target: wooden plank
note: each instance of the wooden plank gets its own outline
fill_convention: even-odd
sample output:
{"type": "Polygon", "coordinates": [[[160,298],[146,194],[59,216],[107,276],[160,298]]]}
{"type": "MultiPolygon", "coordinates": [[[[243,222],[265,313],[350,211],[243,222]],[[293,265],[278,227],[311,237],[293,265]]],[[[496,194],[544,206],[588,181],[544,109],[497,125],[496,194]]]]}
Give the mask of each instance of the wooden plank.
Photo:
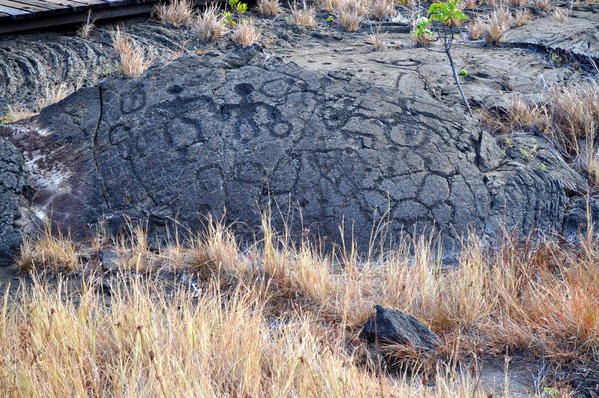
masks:
{"type": "Polygon", "coordinates": [[[72,0],[43,0],[43,1],[55,4],[71,6],[72,7],[83,7],[88,6],[92,4],[101,4],[105,2],[101,0],[78,0],[80,1],[72,0]]]}
{"type": "Polygon", "coordinates": [[[46,1],[59,2],[72,3],[73,6],[77,5],[78,6],[86,6],[95,5],[106,4],[106,0],[44,0],[46,1]]]}
{"type": "Polygon", "coordinates": [[[48,3],[50,7],[55,8],[76,8],[87,7],[90,5],[83,3],[70,0],[42,0],[46,3],[48,3]]]}
{"type": "Polygon", "coordinates": [[[16,4],[20,4],[24,5],[29,6],[39,7],[43,9],[47,9],[64,8],[54,4],[46,1],[40,0],[7,0],[14,3],[17,8],[16,4]]]}
{"type": "Polygon", "coordinates": [[[0,6],[3,6],[11,8],[28,12],[44,11],[48,9],[48,8],[29,5],[21,3],[18,3],[11,0],[0,0],[0,6]]]}
{"type": "MultiPolygon", "coordinates": [[[[16,20],[12,20],[11,23],[4,23],[0,24],[0,34],[16,32],[26,30],[30,30],[62,25],[86,22],[88,17],[88,10],[62,15],[53,15],[37,18],[29,18],[16,20]]],[[[101,10],[93,11],[91,15],[92,20],[97,20],[134,15],[147,14],[153,11],[154,3],[146,3],[139,5],[112,7],[108,6],[109,8],[101,10]]]]}
{"type": "Polygon", "coordinates": [[[0,5],[0,12],[2,12],[7,14],[11,16],[21,15],[30,14],[30,12],[28,11],[23,10],[5,6],[1,4],[0,5]]]}
{"type": "MultiPolygon", "coordinates": [[[[88,19],[97,20],[122,17],[126,16],[148,14],[152,11],[157,0],[115,0],[111,1],[105,0],[0,0],[0,34],[51,27],[70,24],[85,23],[88,19]],[[39,10],[35,12],[24,10],[14,4],[32,1],[36,3],[46,1],[48,7],[55,7],[50,9],[39,10]],[[63,3],[73,4],[69,7],[61,8],[63,3]],[[13,6],[3,5],[9,3],[13,6]]],[[[196,5],[207,4],[215,0],[191,0],[196,5]]]]}

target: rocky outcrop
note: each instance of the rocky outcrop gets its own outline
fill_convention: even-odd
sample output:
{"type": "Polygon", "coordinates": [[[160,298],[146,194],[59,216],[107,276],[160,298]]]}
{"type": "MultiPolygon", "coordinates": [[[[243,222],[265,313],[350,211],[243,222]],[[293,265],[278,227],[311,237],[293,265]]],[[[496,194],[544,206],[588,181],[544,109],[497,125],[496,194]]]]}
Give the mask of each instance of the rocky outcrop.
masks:
{"type": "MultiPolygon", "coordinates": [[[[577,5],[573,7],[571,16],[566,21],[559,21],[549,16],[533,20],[528,25],[507,31],[505,40],[508,44],[540,50],[560,56],[565,56],[564,62],[575,61],[584,65],[588,63],[592,70],[596,71],[595,66],[590,64],[599,62],[599,13],[596,8],[590,5],[586,6],[577,5]]],[[[568,2],[563,4],[562,8],[566,10],[574,5],[568,2]]]]}
{"type": "MultiPolygon", "coordinates": [[[[257,234],[262,210],[270,205],[274,209],[275,227],[280,228],[284,218],[292,219],[295,226],[334,240],[339,237],[339,225],[344,223],[346,235],[355,237],[362,248],[369,244],[373,229],[383,220],[388,244],[402,233],[419,233],[442,229],[449,245],[470,228],[486,236],[496,235],[502,223],[526,233],[535,230],[560,231],[568,193],[585,183],[563,163],[545,160],[545,167],[512,154],[458,114],[427,96],[400,97],[397,92],[342,75],[312,72],[264,55],[254,48],[235,51],[222,56],[183,57],[163,67],[153,68],[137,79],[107,79],[96,87],[82,90],[42,112],[37,118],[0,129],[0,134],[23,152],[34,192],[29,212],[81,235],[103,220],[114,233],[130,218],[148,223],[150,231],[159,235],[174,220],[193,230],[200,229],[208,213],[232,221],[243,236],[257,234]]],[[[538,144],[534,157],[550,158],[538,144]]]]}
{"type": "Polygon", "coordinates": [[[417,350],[423,350],[427,351],[434,350],[439,344],[439,337],[414,317],[399,310],[384,307],[376,305],[371,316],[364,325],[359,337],[370,343],[381,344],[394,344],[405,345],[417,350]]]}
{"type": "MultiPolygon", "coordinates": [[[[73,33],[61,33],[46,32],[11,35],[0,39],[0,116],[6,114],[9,105],[20,105],[34,111],[40,103],[58,88],[69,93],[82,86],[93,86],[103,77],[116,71],[116,55],[113,49],[110,33],[116,28],[108,23],[93,30],[91,37],[83,38],[73,33]]],[[[171,59],[174,53],[187,51],[182,43],[197,37],[190,29],[177,29],[154,23],[133,23],[129,22],[127,31],[144,49],[149,60],[155,63],[161,63],[171,59]]]]}
{"type": "Polygon", "coordinates": [[[21,241],[21,226],[19,222],[21,215],[19,208],[23,201],[24,189],[27,179],[27,174],[25,170],[22,153],[7,141],[0,139],[0,265],[4,265],[10,261],[11,254],[18,248],[21,241]]]}

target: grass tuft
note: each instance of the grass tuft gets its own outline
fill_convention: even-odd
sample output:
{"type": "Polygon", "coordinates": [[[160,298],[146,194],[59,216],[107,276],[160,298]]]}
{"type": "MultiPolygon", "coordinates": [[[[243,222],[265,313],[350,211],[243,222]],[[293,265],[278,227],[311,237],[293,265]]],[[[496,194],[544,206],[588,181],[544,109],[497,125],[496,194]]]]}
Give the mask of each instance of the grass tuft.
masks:
{"type": "Polygon", "coordinates": [[[234,25],[233,30],[233,34],[232,38],[235,43],[242,46],[250,46],[257,42],[260,38],[260,34],[254,23],[251,19],[246,19],[242,22],[238,23],[234,25]]]}
{"type": "Polygon", "coordinates": [[[534,3],[534,4],[538,9],[545,10],[549,9],[552,7],[552,3],[551,0],[535,0],[534,3]]]}
{"type": "Polygon", "coordinates": [[[481,33],[483,29],[483,25],[480,20],[476,19],[472,21],[467,25],[468,33],[468,37],[472,40],[479,40],[481,37],[481,33]]]}
{"type": "MultiPolygon", "coordinates": [[[[556,365],[593,364],[599,351],[599,285],[597,241],[583,238],[579,247],[564,247],[552,241],[521,241],[506,235],[503,243],[488,249],[474,235],[464,241],[458,268],[439,269],[436,241],[422,237],[403,242],[398,249],[362,263],[351,249],[325,255],[307,242],[293,243],[273,230],[267,216],[263,221],[263,239],[243,252],[229,229],[211,220],[205,233],[187,247],[175,245],[151,253],[144,230],[135,228],[129,241],[117,246],[126,261],[119,262],[119,275],[109,281],[110,307],[93,277],[83,277],[76,295],[66,293],[33,275],[33,286],[0,313],[0,356],[12,364],[0,374],[16,395],[62,396],[93,391],[96,396],[121,396],[134,389],[137,395],[198,396],[355,396],[464,397],[482,396],[477,383],[465,370],[445,364],[457,364],[480,353],[498,355],[519,350],[556,365]],[[376,304],[398,308],[417,317],[440,336],[441,345],[435,353],[421,354],[398,344],[381,347],[381,352],[396,364],[411,364],[437,380],[435,386],[422,391],[419,376],[389,377],[377,364],[373,353],[355,337],[376,304]],[[185,280],[195,280],[195,285],[166,283],[156,271],[164,270],[188,275],[185,280]],[[376,372],[369,371],[367,363],[372,363],[376,372]]],[[[68,272],[79,267],[76,247],[67,239],[44,236],[35,243],[26,241],[20,262],[22,270],[68,272]]]]}
{"type": "Polygon", "coordinates": [[[377,27],[377,30],[367,37],[366,39],[373,47],[375,51],[384,51],[387,47],[385,39],[385,34],[380,32],[380,27],[377,27]]]}
{"type": "Polygon", "coordinates": [[[376,19],[381,20],[394,17],[398,14],[395,8],[395,4],[393,0],[373,0],[373,7],[372,14],[376,19]]]}
{"type": "Polygon", "coordinates": [[[553,12],[552,15],[553,19],[561,23],[567,22],[569,19],[571,14],[569,9],[567,9],[556,7],[553,12]]]}
{"type": "Polygon", "coordinates": [[[117,27],[115,31],[111,32],[111,36],[114,48],[118,55],[120,71],[123,75],[133,77],[141,75],[150,65],[150,64],[146,57],[145,52],[141,46],[128,34],[118,27],[117,27]]]}
{"type": "Polygon", "coordinates": [[[532,17],[529,10],[524,9],[520,9],[515,12],[514,23],[519,27],[524,26],[528,24],[532,18],[532,17]]]}
{"type": "Polygon", "coordinates": [[[274,16],[278,14],[281,10],[279,0],[258,0],[257,5],[257,9],[260,14],[268,16],[274,16]]]}
{"type": "Polygon", "coordinates": [[[82,267],[78,257],[76,246],[70,238],[61,234],[52,234],[48,225],[39,236],[35,238],[25,237],[16,264],[17,268],[22,272],[26,272],[38,270],[47,270],[54,273],[63,272],[71,272],[79,270],[82,267]]]}
{"type": "Polygon", "coordinates": [[[355,32],[359,30],[360,25],[362,21],[362,8],[361,4],[359,0],[342,0],[334,11],[336,15],[338,23],[348,32],[355,32]]]}
{"type": "Polygon", "coordinates": [[[509,9],[501,7],[495,9],[492,13],[488,15],[483,26],[483,37],[488,44],[496,45],[500,43],[503,39],[504,34],[510,29],[510,25],[512,21],[512,17],[509,9]]]}
{"type": "Polygon", "coordinates": [[[165,4],[157,4],[154,9],[153,13],[157,18],[160,23],[176,27],[189,26],[193,23],[194,16],[194,12],[192,4],[190,0],[172,0],[165,4]]]}
{"type": "Polygon", "coordinates": [[[316,25],[316,21],[315,16],[316,12],[314,8],[306,8],[296,3],[291,5],[291,16],[290,21],[296,25],[308,28],[314,28],[316,25]]]}
{"type": "Polygon", "coordinates": [[[331,13],[333,13],[340,7],[343,0],[316,0],[315,2],[316,6],[319,10],[331,13]]]}
{"type": "Polygon", "coordinates": [[[224,22],[222,17],[220,16],[218,6],[214,4],[205,9],[198,17],[194,26],[197,33],[201,40],[213,42],[222,36],[224,31],[224,22]]]}

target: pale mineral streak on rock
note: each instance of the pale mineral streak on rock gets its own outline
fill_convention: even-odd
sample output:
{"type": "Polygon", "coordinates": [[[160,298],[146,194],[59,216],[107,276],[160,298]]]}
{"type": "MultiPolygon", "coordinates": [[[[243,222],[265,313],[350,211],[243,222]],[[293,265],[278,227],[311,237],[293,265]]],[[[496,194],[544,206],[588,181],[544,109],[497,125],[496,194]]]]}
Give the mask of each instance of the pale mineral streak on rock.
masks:
{"type": "MultiPolygon", "coordinates": [[[[541,144],[536,155],[547,163],[543,172],[535,162],[507,152],[471,122],[467,123],[424,92],[407,101],[392,90],[349,77],[337,78],[263,55],[258,47],[235,51],[219,57],[189,56],[150,70],[137,79],[107,79],[95,88],[84,89],[42,112],[37,118],[0,129],[0,134],[28,156],[19,167],[35,193],[31,196],[30,207],[80,237],[104,219],[114,233],[124,227],[127,218],[147,223],[152,233],[160,236],[174,219],[195,231],[201,228],[208,213],[218,218],[225,214],[243,237],[259,233],[261,211],[273,204],[284,210],[291,207],[294,220],[302,219],[303,227],[332,241],[339,239],[338,226],[344,221],[346,234],[355,238],[362,249],[368,244],[373,226],[384,219],[389,225],[388,244],[404,233],[427,233],[435,229],[442,230],[449,247],[471,229],[491,238],[498,234],[502,225],[527,233],[538,229],[547,232],[561,231],[569,192],[584,189],[585,181],[541,144]]],[[[275,219],[275,228],[282,228],[282,219],[275,219]]],[[[21,200],[17,192],[12,194],[13,200],[21,200]]]]}

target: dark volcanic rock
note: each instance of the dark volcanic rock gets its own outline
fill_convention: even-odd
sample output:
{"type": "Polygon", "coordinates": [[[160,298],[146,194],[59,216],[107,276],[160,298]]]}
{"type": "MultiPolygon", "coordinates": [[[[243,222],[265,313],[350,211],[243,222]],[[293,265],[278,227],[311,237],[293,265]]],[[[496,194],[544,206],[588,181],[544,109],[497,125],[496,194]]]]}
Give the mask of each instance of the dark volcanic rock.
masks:
{"type": "Polygon", "coordinates": [[[21,238],[19,220],[21,217],[19,206],[22,202],[22,196],[27,174],[24,167],[22,154],[11,144],[5,140],[0,140],[0,264],[3,265],[10,259],[10,255],[20,246],[21,238]]]}
{"type": "MultiPolygon", "coordinates": [[[[388,222],[388,237],[397,238],[400,232],[423,232],[435,227],[442,229],[449,242],[470,228],[493,237],[502,223],[526,233],[537,228],[548,231],[561,230],[567,190],[578,185],[575,175],[549,169],[541,171],[535,163],[507,155],[490,136],[467,123],[465,119],[428,96],[415,93],[403,97],[397,91],[368,84],[340,73],[335,75],[313,72],[260,55],[250,48],[219,57],[183,57],[162,68],[153,68],[138,79],[107,79],[97,87],[82,90],[49,108],[32,120],[0,129],[0,133],[23,151],[35,193],[30,205],[31,213],[41,215],[79,235],[104,219],[113,232],[124,225],[126,218],[147,222],[152,232],[160,234],[173,219],[194,230],[200,228],[208,212],[218,219],[226,208],[227,221],[236,221],[238,230],[248,236],[257,233],[262,209],[275,202],[279,209],[293,208],[291,216],[302,217],[302,226],[324,236],[338,238],[338,227],[345,219],[345,232],[355,237],[362,248],[367,245],[374,225],[382,219],[388,222]]],[[[276,219],[274,227],[281,228],[281,219],[276,219]]]]}
{"type": "MultiPolygon", "coordinates": [[[[564,55],[575,58],[580,62],[599,61],[599,13],[595,7],[574,7],[571,17],[562,23],[554,18],[548,17],[536,19],[522,27],[509,30],[506,34],[505,41],[510,44],[523,46],[527,46],[549,52],[554,52],[558,55],[564,55]]],[[[564,8],[568,8],[569,2],[564,8]]]]}
{"type": "Polygon", "coordinates": [[[386,308],[376,304],[372,315],[365,324],[360,334],[361,338],[371,343],[394,344],[408,345],[418,350],[433,350],[438,346],[439,342],[438,336],[412,316],[405,313],[399,310],[386,308]]]}
{"type": "Polygon", "coordinates": [[[564,219],[563,232],[565,238],[572,242],[578,242],[580,236],[584,236],[588,231],[589,226],[588,222],[590,219],[595,235],[597,232],[597,228],[599,225],[599,198],[595,197],[584,198],[584,197],[573,201],[564,219]]]}
{"type": "MultiPolygon", "coordinates": [[[[39,101],[51,94],[56,87],[60,87],[66,92],[70,93],[77,87],[94,85],[106,74],[114,72],[116,67],[116,55],[113,49],[110,34],[116,27],[108,22],[93,30],[90,38],[79,37],[73,32],[54,32],[42,31],[38,33],[18,33],[0,38],[0,116],[8,111],[8,106],[18,104],[34,111],[39,101]]],[[[128,21],[127,31],[144,49],[148,58],[156,63],[164,62],[171,58],[176,51],[186,51],[182,43],[193,40],[197,35],[189,29],[179,29],[149,22],[138,22],[128,21]]]]}

